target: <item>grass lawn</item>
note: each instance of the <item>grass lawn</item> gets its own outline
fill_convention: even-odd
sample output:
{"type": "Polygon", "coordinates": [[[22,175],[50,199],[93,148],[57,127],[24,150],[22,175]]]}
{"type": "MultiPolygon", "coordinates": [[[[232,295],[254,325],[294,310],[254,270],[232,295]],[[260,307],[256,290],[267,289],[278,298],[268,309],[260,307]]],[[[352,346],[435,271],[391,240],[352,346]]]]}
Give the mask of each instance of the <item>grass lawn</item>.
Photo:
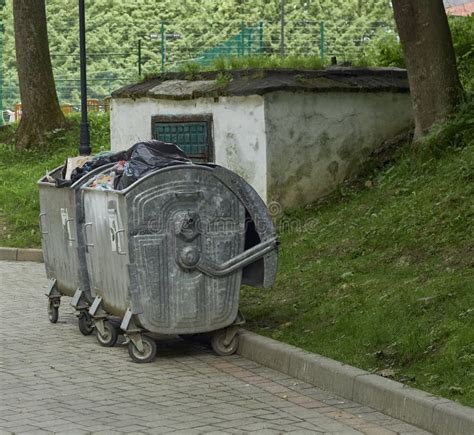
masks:
{"type": "Polygon", "coordinates": [[[250,328],[254,331],[352,365],[388,376],[419,388],[474,407],[474,145],[473,122],[471,116],[471,144],[442,151],[431,148],[427,151],[415,153],[407,146],[389,166],[366,177],[364,188],[342,187],[339,192],[318,205],[288,212],[280,221],[281,254],[277,282],[271,290],[244,288],[242,308],[250,328]]]}
{"type": "MultiPolygon", "coordinates": [[[[74,115],[69,118],[71,122],[71,128],[53,133],[47,149],[28,150],[20,152],[16,151],[11,142],[15,127],[4,127],[0,133],[0,246],[23,247],[40,247],[41,237],[38,224],[39,206],[38,190],[36,183],[46,172],[64,163],[66,157],[76,155],[79,141],[79,115],[74,115]]],[[[91,139],[94,153],[102,147],[109,150],[110,144],[108,115],[90,115],[91,132],[91,139]]]]}
{"type": "MultiPolygon", "coordinates": [[[[377,372],[425,390],[474,406],[474,204],[474,174],[473,109],[460,124],[451,123],[421,152],[414,152],[408,146],[381,170],[367,170],[362,183],[342,186],[338,192],[318,204],[287,212],[279,221],[281,245],[279,274],[274,288],[267,290],[244,288],[242,299],[242,309],[251,329],[269,336],[371,371],[377,372]]],[[[37,225],[39,209],[36,182],[46,171],[60,165],[68,155],[76,155],[78,142],[78,118],[73,118],[71,130],[54,133],[48,150],[17,152],[9,145],[0,145],[0,246],[37,247],[41,244],[37,225]]],[[[93,151],[109,147],[108,118],[101,116],[91,118],[93,151]]],[[[1,133],[0,141],[5,141],[12,132],[7,130],[1,133]]]]}

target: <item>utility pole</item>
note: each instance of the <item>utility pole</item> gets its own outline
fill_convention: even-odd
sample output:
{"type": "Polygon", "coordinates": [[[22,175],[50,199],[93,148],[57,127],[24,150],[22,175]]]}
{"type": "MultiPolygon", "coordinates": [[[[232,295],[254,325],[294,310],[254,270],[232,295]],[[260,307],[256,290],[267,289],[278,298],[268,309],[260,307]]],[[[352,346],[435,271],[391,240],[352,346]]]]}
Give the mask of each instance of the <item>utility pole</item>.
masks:
{"type": "Polygon", "coordinates": [[[86,57],[85,12],[85,7],[84,0],[79,0],[79,16],[80,50],[80,67],[81,101],[81,112],[80,135],[80,139],[79,154],[82,156],[91,154],[90,137],[87,108],[87,85],[86,62],[86,57]]]}
{"type": "Polygon", "coordinates": [[[280,55],[283,56],[285,55],[285,0],[280,0],[280,55]]]}

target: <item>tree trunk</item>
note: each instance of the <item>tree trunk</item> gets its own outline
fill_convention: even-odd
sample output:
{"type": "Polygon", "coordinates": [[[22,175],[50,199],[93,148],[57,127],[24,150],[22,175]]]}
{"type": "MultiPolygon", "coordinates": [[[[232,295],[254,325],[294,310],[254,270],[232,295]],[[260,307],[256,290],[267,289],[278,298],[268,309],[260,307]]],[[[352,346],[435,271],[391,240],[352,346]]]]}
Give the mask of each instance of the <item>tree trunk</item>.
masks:
{"type": "Polygon", "coordinates": [[[435,122],[444,120],[455,108],[459,101],[462,94],[462,88],[458,75],[455,56],[448,22],[442,0],[393,0],[392,3],[399,36],[404,52],[407,68],[415,119],[415,138],[419,138],[429,130],[435,122]]]}
{"type": "Polygon", "coordinates": [[[47,132],[66,126],[66,120],[60,108],[56,92],[49,50],[47,31],[45,0],[14,0],[13,5],[16,57],[22,107],[22,117],[17,131],[16,140],[17,149],[23,149],[38,146],[45,142],[47,132]]]}

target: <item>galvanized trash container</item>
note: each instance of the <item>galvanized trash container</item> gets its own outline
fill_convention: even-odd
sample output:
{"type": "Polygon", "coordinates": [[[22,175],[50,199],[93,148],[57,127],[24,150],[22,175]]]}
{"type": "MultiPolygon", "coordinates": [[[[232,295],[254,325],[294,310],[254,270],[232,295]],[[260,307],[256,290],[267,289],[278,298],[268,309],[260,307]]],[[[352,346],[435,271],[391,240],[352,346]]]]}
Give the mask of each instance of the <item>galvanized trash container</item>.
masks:
{"type": "Polygon", "coordinates": [[[91,301],[89,278],[87,271],[83,233],[84,213],[81,186],[87,182],[98,173],[112,165],[107,165],[90,172],[75,182],[69,187],[58,188],[47,179],[56,178],[61,173],[62,167],[57,168],[38,181],[40,204],[40,229],[42,236],[42,246],[46,273],[49,280],[47,293],[48,299],[48,315],[51,322],[56,324],[59,314],[60,298],[64,295],[73,297],[71,304],[79,313],[79,328],[82,334],[87,335],[92,334],[93,326],[88,311],[91,301]]]}
{"type": "Polygon", "coordinates": [[[277,242],[275,230],[265,204],[254,190],[241,178],[229,170],[213,165],[192,165],[170,166],[150,173],[122,191],[93,189],[87,183],[83,188],[85,219],[84,227],[87,264],[92,294],[95,298],[89,311],[97,329],[98,341],[105,345],[113,345],[119,331],[107,320],[111,314],[123,319],[120,327],[129,340],[128,351],[134,362],[149,362],[156,356],[156,342],[142,332],[184,335],[189,334],[212,333],[211,344],[217,354],[226,355],[234,353],[238,346],[238,329],[243,320],[239,313],[239,293],[242,283],[262,288],[271,286],[275,278],[277,265],[277,242]]]}

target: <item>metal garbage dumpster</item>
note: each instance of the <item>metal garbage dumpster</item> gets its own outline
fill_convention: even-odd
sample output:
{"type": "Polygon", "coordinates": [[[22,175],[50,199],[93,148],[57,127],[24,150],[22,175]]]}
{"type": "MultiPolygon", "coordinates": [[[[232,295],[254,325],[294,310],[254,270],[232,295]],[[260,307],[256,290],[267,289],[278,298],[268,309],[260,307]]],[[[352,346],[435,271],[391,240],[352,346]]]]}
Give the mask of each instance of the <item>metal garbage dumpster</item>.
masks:
{"type": "Polygon", "coordinates": [[[112,165],[107,165],[90,172],[79,179],[68,187],[57,188],[54,182],[49,181],[58,177],[64,167],[56,168],[38,181],[40,204],[40,229],[42,236],[42,246],[46,273],[49,280],[47,293],[48,299],[48,315],[51,322],[56,324],[59,314],[60,298],[64,295],[73,297],[71,304],[78,311],[79,327],[82,334],[87,335],[92,334],[93,326],[88,311],[91,300],[89,281],[87,270],[83,234],[84,215],[81,186],[107,167],[112,165]]]}
{"type": "Polygon", "coordinates": [[[94,300],[89,311],[96,327],[99,342],[108,346],[115,342],[118,331],[107,319],[112,315],[122,318],[121,328],[129,340],[128,349],[131,358],[136,362],[150,362],[156,355],[156,342],[142,332],[179,335],[211,333],[211,344],[217,354],[226,355],[234,353],[238,346],[238,330],[243,321],[239,311],[239,292],[242,284],[263,287],[271,286],[275,278],[277,266],[277,238],[271,218],[264,203],[251,186],[233,172],[215,165],[181,164],[160,169],[145,176],[123,190],[98,190],[85,183],[83,190],[85,217],[84,227],[87,267],[94,300]]]}

